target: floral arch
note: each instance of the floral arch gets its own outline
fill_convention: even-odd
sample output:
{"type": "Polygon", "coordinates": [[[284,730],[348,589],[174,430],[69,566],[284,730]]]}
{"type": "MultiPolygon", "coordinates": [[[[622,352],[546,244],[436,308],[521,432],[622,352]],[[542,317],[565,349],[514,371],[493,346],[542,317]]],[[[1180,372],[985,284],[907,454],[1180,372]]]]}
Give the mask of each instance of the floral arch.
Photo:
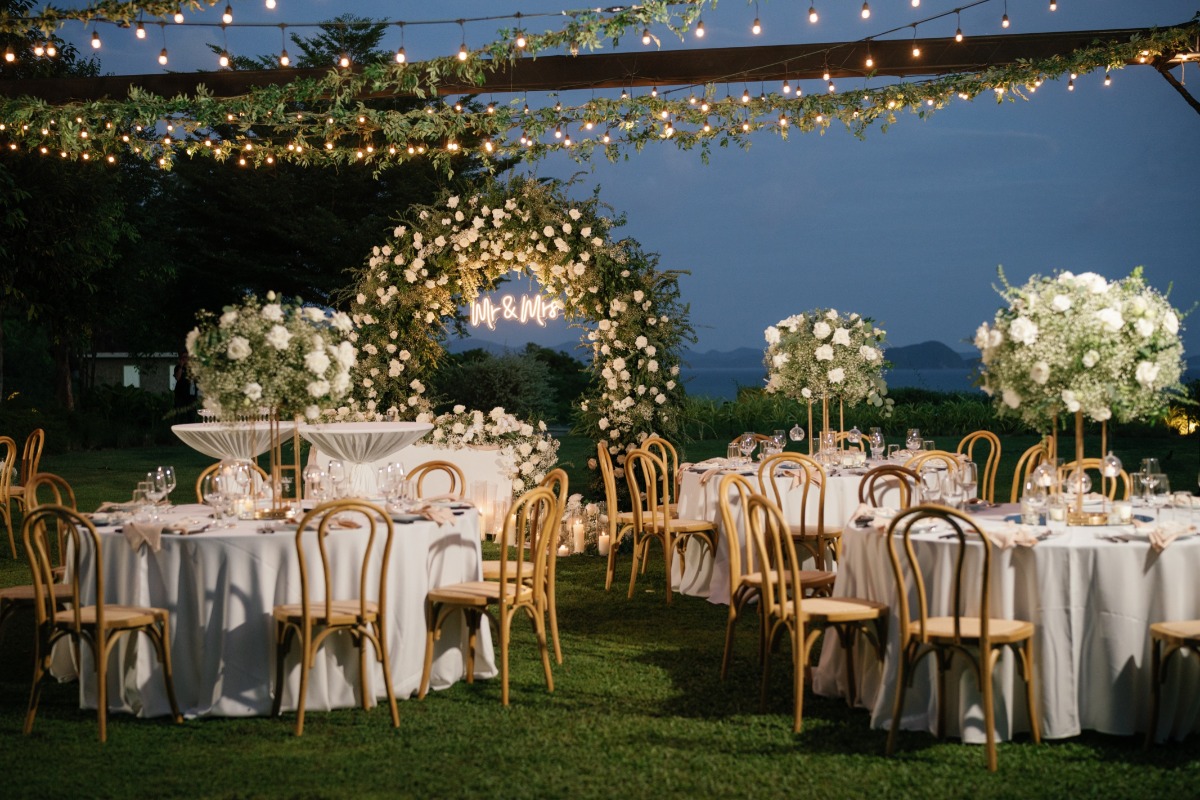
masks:
{"type": "Polygon", "coordinates": [[[368,413],[394,412],[408,419],[431,410],[425,380],[444,354],[441,340],[458,319],[458,311],[511,272],[535,278],[548,297],[562,302],[564,316],[585,330],[582,339],[591,348],[593,384],[580,403],[576,431],[607,443],[620,464],[626,449],[652,433],[675,434],[684,393],[678,379],[681,344],[692,337],[685,304],[680,301],[677,272],[658,271],[656,257],[643,251],[635,240],[612,238],[623,219],[606,217],[597,196],[580,202],[566,197],[566,184],[518,177],[470,197],[447,195],[435,205],[412,208],[384,244],[375,247],[360,274],[350,313],[358,328],[359,361],[354,381],[358,398],[368,413]]]}

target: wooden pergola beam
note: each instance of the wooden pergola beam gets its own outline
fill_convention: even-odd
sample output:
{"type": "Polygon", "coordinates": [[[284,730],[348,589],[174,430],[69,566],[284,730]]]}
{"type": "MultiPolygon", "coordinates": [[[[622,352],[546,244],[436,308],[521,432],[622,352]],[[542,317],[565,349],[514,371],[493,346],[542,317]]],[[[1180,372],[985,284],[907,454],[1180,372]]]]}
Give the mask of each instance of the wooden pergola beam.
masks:
{"type": "MultiPolygon", "coordinates": [[[[905,78],[963,73],[1064,54],[1101,42],[1128,41],[1135,35],[1149,33],[1151,29],[1136,28],[1051,33],[972,36],[957,44],[952,38],[899,39],[726,48],[664,50],[525,58],[486,73],[480,86],[455,81],[448,75],[438,86],[438,94],[509,93],[701,85],[705,84],[818,79],[827,71],[836,78],[860,78],[871,74],[905,78]],[[873,71],[865,66],[868,52],[875,62],[873,71]],[[920,58],[912,56],[914,43],[922,49],[920,58]]],[[[200,85],[219,99],[246,95],[254,88],[280,84],[302,78],[320,78],[330,70],[322,68],[231,71],[0,81],[0,96],[31,96],[52,103],[125,98],[134,86],[163,97],[193,94],[200,85]]],[[[367,91],[360,99],[385,96],[367,91]]]]}

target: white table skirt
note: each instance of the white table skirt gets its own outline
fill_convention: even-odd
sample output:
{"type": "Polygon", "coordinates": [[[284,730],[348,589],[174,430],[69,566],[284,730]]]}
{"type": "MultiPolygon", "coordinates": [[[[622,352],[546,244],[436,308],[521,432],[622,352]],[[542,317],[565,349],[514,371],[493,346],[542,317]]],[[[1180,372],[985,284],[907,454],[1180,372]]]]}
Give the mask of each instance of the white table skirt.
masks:
{"type": "MultiPolygon", "coordinates": [[[[216,459],[253,459],[265,453],[271,446],[269,423],[264,421],[236,423],[222,423],[212,422],[179,424],[172,426],[172,430],[183,443],[195,450],[216,459]]],[[[296,423],[289,421],[279,421],[279,432],[281,439],[291,438],[296,423]]]]}
{"type": "MultiPolygon", "coordinates": [[[[275,605],[300,602],[299,567],[292,530],[258,535],[259,522],[239,522],[236,527],[186,536],[163,534],[161,551],[154,553],[144,546],[135,553],[120,532],[101,530],[107,602],[162,607],[170,610],[171,644],[176,693],[185,716],[262,716],[270,712],[275,671],[272,609],[275,605]]],[[[431,522],[397,523],[389,568],[387,644],[396,696],[403,699],[418,691],[425,648],[425,599],[430,588],[481,577],[478,513],[470,509],[443,529],[431,522]]],[[[160,669],[148,640],[140,636],[119,648],[110,661],[109,707],[151,717],[170,713],[160,669]]],[[[306,708],[313,711],[359,705],[358,656],[348,636],[337,635],[324,642],[311,675],[306,708]]],[[[465,623],[444,628],[435,653],[431,686],[441,690],[464,678],[465,623]]],[[[367,538],[366,531],[351,530],[335,533],[335,591],[347,598],[357,593],[358,567],[367,538]]],[[[490,634],[485,625],[478,642],[475,678],[487,678],[496,674],[490,634]]],[[[298,649],[289,653],[283,708],[295,709],[299,683],[298,649]]],[[[385,697],[381,666],[372,660],[367,691],[372,698],[385,697]]],[[[95,679],[81,681],[82,706],[95,708],[95,679]]],[[[83,675],[95,675],[88,651],[84,648],[83,675]]],[[[196,517],[205,512],[201,506],[180,509],[196,517]]],[[[95,593],[93,580],[85,579],[83,591],[95,593]]],[[[85,559],[86,576],[94,574],[90,558],[85,559]]],[[[381,557],[383,543],[379,541],[375,558],[381,557]]]]}
{"type": "MultiPolygon", "coordinates": [[[[511,480],[507,476],[512,467],[514,456],[499,449],[466,448],[456,449],[443,448],[424,443],[411,444],[401,452],[374,462],[366,462],[364,480],[369,497],[376,494],[377,468],[398,461],[408,470],[428,461],[443,460],[456,464],[463,471],[469,493],[474,483],[483,482],[492,487],[492,494],[496,502],[510,503],[512,492],[511,480]]],[[[443,476],[435,474],[426,482],[425,493],[428,497],[444,493],[449,487],[443,476]]],[[[330,456],[315,447],[310,450],[310,463],[316,463],[323,467],[327,464],[330,456]]]]}
{"type": "MultiPolygon", "coordinates": [[[[1149,721],[1150,681],[1149,625],[1153,622],[1200,617],[1200,539],[1179,541],[1157,554],[1144,542],[1114,543],[1098,538],[1119,529],[1063,526],[1061,534],[1031,547],[993,550],[991,616],[1034,622],[1037,698],[1043,736],[1053,739],[1075,736],[1085,729],[1126,736],[1144,730],[1149,721]]],[[[833,594],[877,600],[895,608],[895,587],[884,537],[874,530],[848,529],[843,538],[843,556],[833,594]]],[[[1200,658],[1173,659],[1163,694],[1158,735],[1180,738],[1200,727],[1200,658]]],[[[859,702],[871,710],[873,728],[889,728],[893,711],[898,629],[893,615],[883,666],[868,646],[859,646],[855,658],[859,702]]],[[[947,684],[947,733],[969,742],[984,742],[982,707],[975,677],[958,658],[947,684]]],[[[1029,729],[1024,697],[1025,685],[1010,652],[1001,658],[994,680],[997,736],[1003,740],[1029,729]]],[[[955,542],[925,534],[912,537],[930,597],[931,614],[946,613],[955,542]]],[[[924,660],[908,693],[900,728],[936,732],[937,712],[932,659],[924,660]]],[[[813,691],[825,696],[845,696],[842,648],[826,645],[812,679],[813,691]]]]}
{"type": "MultiPolygon", "coordinates": [[[[675,587],[684,594],[705,597],[715,604],[728,604],[730,599],[729,570],[729,554],[726,547],[719,507],[719,496],[722,474],[713,475],[706,483],[700,484],[704,468],[694,467],[684,470],[679,500],[679,513],[682,518],[714,520],[718,527],[718,545],[715,554],[709,554],[704,547],[693,542],[689,544],[686,555],[686,568],[682,579],[675,573],[675,587]]],[[[858,506],[857,493],[862,477],[860,470],[840,472],[828,478],[826,494],[825,524],[831,528],[841,527],[858,506]]],[[[800,524],[802,487],[784,494],[783,513],[789,524],[800,524]]],[[[808,520],[815,524],[817,507],[816,492],[811,492],[809,500],[808,520]]],[[[745,542],[738,497],[734,496],[735,517],[739,527],[739,541],[745,542]]],[[[893,490],[886,493],[882,499],[885,505],[898,506],[898,492],[893,490]]],[[[741,471],[758,492],[757,468],[741,471]]],[[[790,481],[783,476],[780,481],[790,481]]]]}

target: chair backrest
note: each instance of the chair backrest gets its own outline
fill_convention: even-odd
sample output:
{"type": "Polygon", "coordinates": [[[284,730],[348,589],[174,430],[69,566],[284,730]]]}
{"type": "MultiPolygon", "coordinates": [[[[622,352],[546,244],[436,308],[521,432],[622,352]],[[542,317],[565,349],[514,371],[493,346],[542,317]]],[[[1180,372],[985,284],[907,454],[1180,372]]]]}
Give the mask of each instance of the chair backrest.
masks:
{"type": "Polygon", "coordinates": [[[795,489],[800,489],[799,508],[801,529],[807,534],[824,535],[826,489],[828,480],[824,467],[812,457],[794,452],[782,452],[762,460],[757,473],[760,494],[773,498],[775,505],[782,509],[792,501],[785,505],[785,496],[795,489]]]}
{"type": "Polygon", "coordinates": [[[668,496],[662,500],[666,503],[677,502],[681,479],[679,455],[675,447],[665,439],[657,435],[652,435],[642,442],[640,447],[656,455],[663,463],[667,471],[668,479],[667,485],[670,491],[668,496]]]}
{"type": "Polygon", "coordinates": [[[60,476],[52,473],[39,472],[32,475],[26,485],[26,495],[31,506],[43,505],[42,496],[47,498],[46,503],[65,506],[77,511],[75,494],[69,482],[60,476]]]}
{"type": "Polygon", "coordinates": [[[1044,442],[1040,442],[1029,448],[1021,455],[1016,464],[1012,481],[1010,497],[1010,502],[1015,503],[1019,501],[1021,490],[1035,468],[1041,463],[1049,459],[1049,452],[1044,442]]]}
{"type": "Polygon", "coordinates": [[[615,542],[618,529],[619,497],[617,491],[616,477],[611,455],[606,442],[600,440],[597,444],[597,459],[603,483],[608,522],[608,531],[612,541],[615,542]]]}
{"type": "MultiPolygon", "coordinates": [[[[755,563],[753,556],[753,545],[748,535],[740,534],[737,515],[734,509],[733,498],[735,491],[743,520],[749,512],[749,498],[756,493],[751,483],[744,477],[736,473],[730,473],[723,476],[720,482],[718,500],[722,531],[729,559],[730,589],[731,593],[736,591],[743,575],[750,570],[750,565],[755,563]]],[[[743,527],[748,529],[748,525],[743,522],[743,527]]]]}
{"type": "Polygon", "coordinates": [[[860,480],[858,491],[858,501],[874,507],[883,507],[883,496],[890,491],[896,491],[899,496],[899,509],[906,509],[910,507],[920,482],[920,475],[915,471],[898,465],[886,464],[870,469],[860,480]]]}
{"type": "Polygon", "coordinates": [[[1117,477],[1111,478],[1104,478],[1103,473],[1102,459],[1094,457],[1066,463],[1060,470],[1059,480],[1065,491],[1069,488],[1068,476],[1075,470],[1078,465],[1082,465],[1083,471],[1095,471],[1100,480],[1091,484],[1093,488],[1099,488],[1104,495],[1110,500],[1116,499],[1116,495],[1119,481],[1122,488],[1121,500],[1129,500],[1131,493],[1131,478],[1126,470],[1121,469],[1117,477]]]}
{"type": "Polygon", "coordinates": [[[919,505],[900,513],[891,523],[886,537],[889,557],[897,591],[896,606],[902,652],[914,634],[922,644],[929,642],[928,621],[930,614],[925,577],[911,538],[917,523],[939,523],[948,529],[943,537],[953,540],[944,545],[956,548],[948,581],[939,577],[939,586],[948,585],[950,602],[948,609],[939,609],[935,616],[953,618],[953,644],[980,642],[986,653],[989,641],[990,564],[993,544],[985,534],[967,514],[939,505],[919,505]],[[978,619],[978,638],[963,623],[972,619],[978,619]],[[910,631],[912,621],[919,623],[915,634],[910,631]],[[912,615],[912,601],[916,603],[916,617],[912,615]],[[968,546],[977,541],[979,546],[968,546]]]}
{"type": "Polygon", "coordinates": [[[357,600],[359,605],[358,614],[365,615],[367,602],[377,602],[380,625],[384,624],[387,589],[387,577],[393,539],[393,523],[383,508],[359,499],[342,499],[323,503],[308,511],[300,520],[295,537],[295,544],[300,570],[302,614],[307,623],[315,614],[331,617],[334,603],[338,601],[357,600]],[[364,530],[367,537],[358,571],[357,597],[337,596],[332,575],[344,568],[345,552],[331,552],[329,537],[360,536],[364,530]],[[308,554],[314,535],[317,557],[313,565],[314,575],[310,570],[308,554]],[[378,563],[373,558],[377,541],[383,537],[382,557],[378,563]],[[370,596],[371,586],[377,586],[377,596],[370,596]],[[321,586],[321,592],[314,596],[313,586],[321,586]]]}
{"type": "Polygon", "coordinates": [[[850,440],[851,433],[847,431],[842,431],[837,433],[835,438],[837,443],[841,444],[845,444],[852,447],[856,447],[861,451],[865,451],[867,447],[867,434],[860,434],[857,441],[850,440]]]}
{"type": "Polygon", "coordinates": [[[105,575],[98,533],[89,520],[74,510],[63,505],[44,504],[26,513],[22,529],[23,538],[33,577],[37,623],[39,627],[50,624],[65,600],[72,614],[68,624],[58,623],[78,634],[84,628],[82,610],[84,606],[80,585],[89,558],[91,562],[90,578],[94,581],[94,594],[88,595],[95,609],[95,624],[102,629],[105,623],[104,588],[105,575]],[[67,546],[61,551],[68,554],[68,583],[56,583],[53,543],[66,540],[67,546]]]}
{"type": "Polygon", "coordinates": [[[9,492],[13,479],[13,470],[16,460],[17,446],[15,440],[8,436],[0,435],[0,473],[0,503],[4,503],[6,508],[9,501],[9,492]]]}
{"type": "MultiPolygon", "coordinates": [[[[751,433],[756,443],[770,440],[772,437],[769,435],[751,432],[751,433]]],[[[739,443],[743,435],[737,435],[728,443],[735,445],[739,443]]]]}
{"type": "MultiPolygon", "coordinates": [[[[561,527],[569,495],[569,479],[567,473],[562,468],[556,468],[549,472],[543,480],[539,483],[539,487],[549,489],[555,497],[556,503],[549,523],[556,531],[561,527]]],[[[525,541],[525,546],[529,547],[529,542],[525,541]]]]}
{"type": "Polygon", "coordinates": [[[499,578],[500,584],[512,584],[519,587],[514,595],[504,591],[500,591],[502,611],[514,597],[531,593],[536,604],[543,605],[546,601],[547,586],[553,572],[556,545],[558,541],[558,526],[552,523],[558,501],[553,492],[545,486],[539,486],[525,493],[515,501],[505,520],[504,541],[527,541],[530,547],[501,548],[499,578]],[[527,574],[526,563],[532,565],[532,575],[526,580],[521,577],[527,574]]]}
{"type": "Polygon", "coordinates": [[[409,479],[415,482],[416,492],[418,498],[425,496],[424,489],[425,480],[432,476],[441,475],[443,480],[448,481],[448,487],[438,494],[460,494],[465,491],[466,485],[465,477],[461,469],[454,463],[442,460],[433,460],[421,464],[413,468],[409,473],[409,479]]]}
{"type": "Polygon", "coordinates": [[[672,524],[670,510],[664,498],[670,496],[665,486],[669,479],[666,466],[660,458],[647,450],[638,448],[627,454],[625,465],[625,475],[631,498],[635,529],[640,530],[652,527],[668,535],[672,524]]]}
{"type": "Polygon", "coordinates": [[[788,525],[779,506],[763,494],[754,494],[749,498],[746,513],[746,536],[751,543],[762,570],[762,582],[760,598],[761,612],[767,620],[787,614],[800,618],[803,589],[800,578],[801,563],[797,557],[794,542],[788,525]]]}
{"type": "Polygon", "coordinates": [[[37,473],[40,468],[40,461],[45,441],[45,431],[41,428],[37,428],[27,436],[22,452],[19,481],[22,486],[26,484],[31,476],[37,473]]]}
{"type": "MultiPolygon", "coordinates": [[[[224,462],[216,462],[203,470],[198,477],[195,484],[195,492],[197,503],[203,503],[202,488],[204,478],[217,472],[221,467],[224,462]]],[[[258,465],[254,460],[248,462],[250,467],[255,478],[254,488],[256,492],[265,484],[269,482],[269,477],[265,470],[258,465]]]]}
{"type": "Polygon", "coordinates": [[[932,450],[930,451],[923,451],[913,456],[905,462],[904,466],[919,474],[925,466],[941,464],[948,470],[957,471],[959,464],[957,454],[943,450],[932,450]]]}
{"type": "Polygon", "coordinates": [[[981,499],[991,503],[995,503],[995,482],[1001,455],[1001,444],[998,436],[990,431],[978,430],[967,435],[959,443],[956,449],[956,453],[965,454],[970,461],[975,461],[974,450],[977,444],[984,441],[988,445],[986,458],[983,463],[979,478],[979,495],[981,499]]]}

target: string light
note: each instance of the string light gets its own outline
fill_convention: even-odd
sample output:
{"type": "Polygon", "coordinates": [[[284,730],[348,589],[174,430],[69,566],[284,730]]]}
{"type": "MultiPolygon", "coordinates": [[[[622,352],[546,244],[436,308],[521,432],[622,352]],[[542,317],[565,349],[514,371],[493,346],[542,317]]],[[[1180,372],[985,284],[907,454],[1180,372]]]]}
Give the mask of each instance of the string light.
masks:
{"type": "Polygon", "coordinates": [[[874,61],[871,54],[870,47],[870,41],[868,38],[867,43],[867,52],[865,62],[865,66],[868,68],[874,68],[874,61]]]}
{"type": "Polygon", "coordinates": [[[1007,29],[1010,25],[1010,21],[1009,17],[1007,13],[1007,0],[1005,0],[1004,7],[1004,12],[1002,17],[1001,24],[1002,28],[1007,29]]]}
{"type": "Polygon", "coordinates": [[[744,104],[748,104],[751,98],[748,92],[748,89],[744,89],[743,93],[741,97],[741,102],[744,104]]]}
{"type": "Polygon", "coordinates": [[[697,38],[703,38],[705,35],[705,31],[704,24],[702,18],[699,18],[695,34],[697,38]]]}
{"type": "Polygon", "coordinates": [[[835,83],[831,80],[829,80],[827,86],[828,93],[832,94],[836,92],[835,83]]]}
{"type": "Polygon", "coordinates": [[[231,4],[227,4],[224,11],[222,15],[222,22],[227,25],[233,23],[233,16],[231,4]]]}
{"type": "Polygon", "coordinates": [[[465,25],[464,20],[459,20],[460,29],[462,34],[462,42],[459,50],[457,54],[457,59],[461,62],[465,62],[469,56],[469,52],[465,40],[465,25]]]}
{"type": "Polygon", "coordinates": [[[274,10],[276,7],[276,0],[265,0],[265,5],[268,10],[274,10]]]}
{"type": "Polygon", "coordinates": [[[814,24],[818,22],[819,17],[814,5],[810,5],[808,13],[808,18],[810,23],[814,24]]]}
{"type": "MultiPolygon", "coordinates": [[[[657,86],[653,86],[650,94],[652,98],[657,98],[658,94],[657,86]]],[[[561,110],[561,104],[556,104],[556,110],[561,110]]]]}
{"type": "Polygon", "coordinates": [[[864,20],[870,17],[871,13],[868,2],[864,1],[861,10],[861,16],[864,20]]]}
{"type": "Polygon", "coordinates": [[[136,38],[143,41],[146,37],[146,32],[143,23],[139,21],[136,28],[135,33],[136,38]]]}
{"type": "Polygon", "coordinates": [[[757,35],[761,34],[762,28],[760,20],[758,15],[759,11],[757,0],[755,0],[755,11],[756,15],[751,27],[751,31],[753,35],[757,35]]]}
{"type": "Polygon", "coordinates": [[[168,52],[166,47],[161,49],[161,50],[158,56],[158,63],[163,66],[167,65],[168,61],[168,52]]]}
{"type": "Polygon", "coordinates": [[[789,82],[786,78],[782,87],[782,93],[786,95],[790,94],[792,90],[789,82]]]}
{"type": "Polygon", "coordinates": [[[229,66],[230,61],[228,52],[223,50],[219,55],[219,59],[218,59],[220,67],[225,68],[229,66]]]}
{"type": "Polygon", "coordinates": [[[1056,0],[1050,0],[1049,5],[1049,10],[1052,12],[1056,11],[1058,6],[1056,0]]]}
{"type": "Polygon", "coordinates": [[[1069,80],[1067,87],[1068,91],[1074,91],[1075,87],[1074,83],[1074,79],[1073,78],[1069,80]]]}
{"type": "Polygon", "coordinates": [[[4,59],[7,63],[11,63],[15,62],[16,58],[15,53],[10,44],[6,49],[4,53],[4,59]]]}
{"type": "Polygon", "coordinates": [[[45,46],[43,42],[39,41],[40,42],[35,43],[33,50],[35,56],[40,57],[44,55],[45,51],[45,46]]]}
{"type": "Polygon", "coordinates": [[[281,51],[278,60],[281,67],[288,67],[290,64],[290,57],[286,48],[286,25],[281,25],[281,51]]]}
{"type": "Polygon", "coordinates": [[[921,50],[917,42],[917,28],[916,24],[913,24],[913,39],[912,54],[914,58],[919,58],[921,54],[921,50]]]}
{"type": "Polygon", "coordinates": [[[651,43],[652,39],[651,35],[647,27],[643,31],[641,39],[643,45],[648,45],[651,43]]]}
{"type": "Polygon", "coordinates": [[[339,55],[337,63],[339,67],[343,68],[343,69],[351,67],[351,59],[348,52],[344,51],[339,55]]]}
{"type": "Polygon", "coordinates": [[[401,43],[395,54],[395,62],[398,64],[403,64],[407,61],[407,57],[404,45],[405,30],[404,23],[400,22],[398,24],[401,34],[401,43]]]}
{"type": "Polygon", "coordinates": [[[915,8],[920,6],[920,0],[911,0],[911,6],[915,8]]]}
{"type": "Polygon", "coordinates": [[[960,12],[956,11],[956,23],[957,27],[955,35],[955,41],[961,43],[964,37],[961,27],[961,23],[960,12]]]}
{"type": "Polygon", "coordinates": [[[1104,86],[1111,86],[1111,78],[1109,72],[1106,71],[1104,79],[1104,86]]]}
{"type": "Polygon", "coordinates": [[[177,24],[183,24],[185,20],[184,15],[181,9],[177,9],[173,16],[173,21],[177,24]]]}
{"type": "Polygon", "coordinates": [[[57,53],[57,49],[55,44],[51,41],[47,41],[45,48],[46,55],[51,58],[56,57],[57,53]]]}
{"type": "Polygon", "coordinates": [[[102,45],[101,40],[99,36],[98,31],[94,31],[92,35],[91,42],[92,48],[96,50],[100,49],[102,45]]]}

